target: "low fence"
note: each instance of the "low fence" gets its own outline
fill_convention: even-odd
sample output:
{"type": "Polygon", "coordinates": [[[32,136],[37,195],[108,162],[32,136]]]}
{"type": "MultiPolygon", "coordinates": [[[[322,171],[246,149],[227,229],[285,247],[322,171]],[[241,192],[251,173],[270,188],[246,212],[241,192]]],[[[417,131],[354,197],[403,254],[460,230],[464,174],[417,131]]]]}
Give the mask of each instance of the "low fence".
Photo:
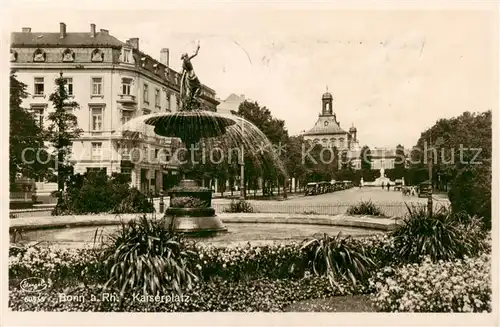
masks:
{"type": "MultiPolygon", "coordinates": [[[[346,214],[348,210],[354,203],[335,203],[321,204],[297,203],[286,201],[254,201],[250,200],[249,202],[254,213],[282,213],[312,215],[333,215],[346,214]]],[[[413,206],[426,206],[426,203],[421,202],[407,201],[409,202],[379,203],[374,203],[386,217],[403,217],[409,212],[406,205],[413,206]]],[[[11,218],[36,217],[51,216],[52,207],[47,206],[43,208],[11,210],[10,212],[11,218]]],[[[222,203],[214,200],[213,207],[216,212],[226,212],[230,207],[230,202],[226,201],[222,203]]],[[[434,201],[434,211],[444,206],[448,206],[448,201],[434,201]]],[[[155,202],[156,211],[159,212],[159,203],[155,202]]],[[[165,201],[165,208],[168,207],[168,201],[165,201]]]]}
{"type": "MultiPolygon", "coordinates": [[[[279,213],[321,215],[333,215],[346,214],[348,210],[353,204],[343,203],[317,204],[292,203],[282,202],[267,203],[264,201],[250,201],[254,213],[279,213]]],[[[404,203],[399,202],[395,203],[374,203],[386,217],[403,217],[408,213],[408,209],[406,205],[412,206],[412,205],[420,207],[422,206],[426,207],[426,205],[421,202],[410,202],[404,203]]],[[[230,204],[215,203],[213,206],[216,212],[224,212],[229,209],[230,204]]],[[[435,211],[444,206],[448,206],[448,202],[434,202],[433,206],[435,211]]]]}

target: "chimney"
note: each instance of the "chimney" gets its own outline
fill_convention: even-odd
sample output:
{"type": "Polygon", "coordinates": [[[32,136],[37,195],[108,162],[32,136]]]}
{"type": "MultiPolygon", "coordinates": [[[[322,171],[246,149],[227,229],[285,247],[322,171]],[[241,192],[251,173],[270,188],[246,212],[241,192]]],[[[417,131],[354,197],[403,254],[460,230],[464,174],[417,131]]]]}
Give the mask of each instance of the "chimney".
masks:
{"type": "Polygon", "coordinates": [[[66,35],[66,24],[61,22],[60,25],[60,38],[64,38],[66,35]]]}
{"type": "Polygon", "coordinates": [[[90,34],[91,32],[91,37],[95,37],[96,33],[96,25],[92,23],[90,26],[91,27],[90,34]]]}
{"type": "Polygon", "coordinates": [[[169,49],[167,48],[162,48],[160,54],[160,62],[164,65],[168,67],[169,67],[169,49]]]}
{"type": "Polygon", "coordinates": [[[100,29],[100,32],[106,35],[109,35],[109,30],[104,29],[100,29]]]}
{"type": "Polygon", "coordinates": [[[31,33],[31,28],[29,27],[23,27],[22,30],[23,33],[31,33]]]}
{"type": "Polygon", "coordinates": [[[128,42],[132,47],[133,48],[137,50],[139,50],[139,38],[130,38],[128,41],[128,42]]]}

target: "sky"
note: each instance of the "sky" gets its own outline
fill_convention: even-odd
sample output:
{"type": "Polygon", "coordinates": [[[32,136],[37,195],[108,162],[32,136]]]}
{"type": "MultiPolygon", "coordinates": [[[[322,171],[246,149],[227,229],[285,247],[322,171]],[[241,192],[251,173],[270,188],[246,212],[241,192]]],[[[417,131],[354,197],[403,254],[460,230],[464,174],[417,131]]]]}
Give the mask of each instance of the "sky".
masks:
{"type": "Polygon", "coordinates": [[[181,54],[194,52],[196,45],[200,44],[199,56],[193,60],[194,68],[202,83],[214,89],[222,100],[232,93],[245,95],[270,109],[274,116],[284,120],[291,135],[313,127],[321,108],[321,96],[327,89],[334,95],[334,110],[342,128],[347,130],[352,124],[357,127],[360,144],[372,147],[394,147],[399,143],[409,148],[415,145],[422,131],[430,127],[439,119],[457,116],[466,111],[496,110],[498,101],[498,67],[496,63],[498,56],[495,40],[495,16],[488,11],[386,10],[344,10],[310,5],[306,11],[272,7],[248,7],[228,6],[167,9],[122,11],[118,10],[32,9],[12,10],[9,31],[21,31],[22,27],[31,27],[33,32],[59,32],[59,22],[66,22],[68,32],[90,31],[90,23],[95,23],[98,29],[107,29],[114,36],[123,41],[133,37],[139,37],[141,50],[159,60],[161,48],[170,48],[170,66],[179,71],[181,54]]]}

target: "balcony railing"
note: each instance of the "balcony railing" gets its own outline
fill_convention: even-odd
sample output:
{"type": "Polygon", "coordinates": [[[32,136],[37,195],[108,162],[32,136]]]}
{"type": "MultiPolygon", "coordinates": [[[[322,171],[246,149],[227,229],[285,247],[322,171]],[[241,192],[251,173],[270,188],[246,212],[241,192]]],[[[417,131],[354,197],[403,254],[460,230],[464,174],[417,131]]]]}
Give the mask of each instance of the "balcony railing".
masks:
{"type": "Polygon", "coordinates": [[[125,94],[120,94],[118,95],[118,99],[117,101],[121,103],[126,103],[135,104],[137,103],[135,95],[125,94]]]}

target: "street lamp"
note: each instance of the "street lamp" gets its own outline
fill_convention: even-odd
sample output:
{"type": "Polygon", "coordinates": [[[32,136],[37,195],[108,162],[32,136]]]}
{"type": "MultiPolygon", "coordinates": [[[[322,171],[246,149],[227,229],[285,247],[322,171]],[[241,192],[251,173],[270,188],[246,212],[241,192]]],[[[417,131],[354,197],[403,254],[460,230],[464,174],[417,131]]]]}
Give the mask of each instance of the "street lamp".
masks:
{"type": "MultiPolygon", "coordinates": [[[[433,184],[432,180],[433,176],[432,174],[433,164],[432,151],[431,147],[432,143],[432,133],[430,130],[429,135],[429,149],[431,153],[429,156],[428,163],[428,170],[430,186],[428,192],[428,216],[432,218],[433,206],[433,200],[432,196],[433,192],[433,184]]],[[[438,137],[435,143],[436,146],[438,147],[442,145],[444,141],[442,137],[438,137]]],[[[436,153],[436,158],[437,156],[437,151],[436,153]]]]}
{"type": "Polygon", "coordinates": [[[433,205],[432,193],[433,189],[432,176],[432,155],[429,155],[428,163],[428,167],[429,181],[430,183],[428,191],[428,200],[427,204],[428,210],[428,217],[430,218],[432,217],[433,205]]]}

